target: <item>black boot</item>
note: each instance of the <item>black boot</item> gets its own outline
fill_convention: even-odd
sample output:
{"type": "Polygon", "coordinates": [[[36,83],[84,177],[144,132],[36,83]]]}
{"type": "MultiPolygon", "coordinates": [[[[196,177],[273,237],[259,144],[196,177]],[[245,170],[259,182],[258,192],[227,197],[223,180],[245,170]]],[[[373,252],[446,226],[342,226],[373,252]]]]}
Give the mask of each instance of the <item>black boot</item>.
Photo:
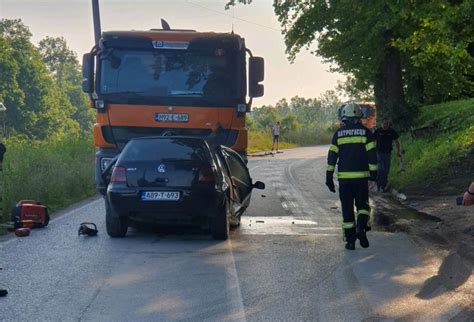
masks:
{"type": "Polygon", "coordinates": [[[367,238],[366,231],[364,230],[359,230],[357,233],[357,238],[359,239],[360,245],[363,248],[368,248],[369,246],[369,242],[367,238]]]}
{"type": "Polygon", "coordinates": [[[357,231],[356,235],[358,240],[359,238],[360,246],[363,248],[368,248],[369,246],[369,241],[368,241],[366,232],[372,229],[369,225],[368,227],[369,216],[365,215],[359,215],[357,219],[357,231]]]}
{"type": "Polygon", "coordinates": [[[355,250],[355,242],[347,242],[345,246],[346,249],[351,250],[355,250]]]}
{"type": "Polygon", "coordinates": [[[345,248],[349,250],[355,250],[355,242],[357,238],[356,235],[356,230],[353,226],[352,228],[346,228],[344,231],[345,239],[346,243],[345,248]]]}

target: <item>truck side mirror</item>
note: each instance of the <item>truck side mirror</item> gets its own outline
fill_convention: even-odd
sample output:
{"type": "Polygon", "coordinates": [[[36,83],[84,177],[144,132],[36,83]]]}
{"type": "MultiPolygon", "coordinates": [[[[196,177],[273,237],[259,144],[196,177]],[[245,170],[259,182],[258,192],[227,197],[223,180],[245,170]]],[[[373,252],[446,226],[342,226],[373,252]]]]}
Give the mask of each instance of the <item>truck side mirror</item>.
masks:
{"type": "Polygon", "coordinates": [[[94,92],[94,56],[90,53],[88,53],[83,55],[82,68],[82,74],[83,78],[82,83],[82,89],[85,93],[89,93],[90,94],[94,92]]]}
{"type": "Polygon", "coordinates": [[[264,59],[261,57],[249,57],[249,97],[259,97],[263,96],[264,92],[264,87],[260,82],[264,80],[264,59]]]}

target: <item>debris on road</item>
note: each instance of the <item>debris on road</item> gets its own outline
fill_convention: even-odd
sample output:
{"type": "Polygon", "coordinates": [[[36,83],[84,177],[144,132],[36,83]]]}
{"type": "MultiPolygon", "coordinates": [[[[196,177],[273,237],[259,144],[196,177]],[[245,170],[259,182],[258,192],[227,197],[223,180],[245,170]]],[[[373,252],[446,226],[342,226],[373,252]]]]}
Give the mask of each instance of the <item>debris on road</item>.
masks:
{"type": "Polygon", "coordinates": [[[27,227],[23,228],[19,228],[15,229],[15,235],[18,237],[24,237],[29,236],[31,231],[30,228],[26,228],[27,227]]]}
{"type": "Polygon", "coordinates": [[[11,220],[13,221],[15,228],[41,228],[47,226],[49,223],[50,217],[46,206],[43,205],[35,200],[20,200],[12,210],[11,215],[11,220]]]}
{"type": "Polygon", "coordinates": [[[0,289],[0,297],[5,297],[8,293],[9,292],[5,289],[0,289]]]}
{"type": "Polygon", "coordinates": [[[92,236],[96,236],[98,233],[97,225],[91,222],[84,222],[82,223],[81,223],[79,228],[78,231],[78,236],[83,235],[92,236]]]}
{"type": "Polygon", "coordinates": [[[266,198],[266,195],[262,194],[261,196],[262,198],[266,198]]]}
{"type": "Polygon", "coordinates": [[[256,223],[264,223],[264,221],[262,220],[257,220],[256,223]]]}

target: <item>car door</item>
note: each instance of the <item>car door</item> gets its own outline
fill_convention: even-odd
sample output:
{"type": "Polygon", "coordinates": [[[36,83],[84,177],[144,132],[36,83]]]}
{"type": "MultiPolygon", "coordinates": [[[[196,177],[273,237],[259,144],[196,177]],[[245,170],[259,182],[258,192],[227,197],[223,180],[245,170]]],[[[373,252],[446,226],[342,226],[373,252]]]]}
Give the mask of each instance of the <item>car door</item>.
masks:
{"type": "Polygon", "coordinates": [[[252,180],[249,173],[247,166],[238,153],[226,147],[222,147],[221,152],[227,166],[233,186],[238,193],[238,200],[241,205],[245,207],[247,206],[251,194],[252,188],[252,180]]]}

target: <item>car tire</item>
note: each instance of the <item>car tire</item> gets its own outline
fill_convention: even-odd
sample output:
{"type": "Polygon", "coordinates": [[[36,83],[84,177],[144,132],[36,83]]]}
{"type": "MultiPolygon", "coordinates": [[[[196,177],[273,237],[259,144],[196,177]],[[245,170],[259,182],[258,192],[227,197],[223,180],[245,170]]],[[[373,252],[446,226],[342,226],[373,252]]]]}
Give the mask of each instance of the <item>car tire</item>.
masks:
{"type": "Polygon", "coordinates": [[[229,216],[229,203],[227,199],[226,199],[224,204],[221,208],[217,210],[213,219],[212,235],[213,239],[218,240],[227,240],[229,236],[230,227],[229,216]]]}
{"type": "Polygon", "coordinates": [[[126,217],[119,217],[112,208],[108,200],[105,198],[106,218],[106,230],[108,235],[113,238],[122,238],[126,235],[128,228],[128,221],[126,217]]]}

